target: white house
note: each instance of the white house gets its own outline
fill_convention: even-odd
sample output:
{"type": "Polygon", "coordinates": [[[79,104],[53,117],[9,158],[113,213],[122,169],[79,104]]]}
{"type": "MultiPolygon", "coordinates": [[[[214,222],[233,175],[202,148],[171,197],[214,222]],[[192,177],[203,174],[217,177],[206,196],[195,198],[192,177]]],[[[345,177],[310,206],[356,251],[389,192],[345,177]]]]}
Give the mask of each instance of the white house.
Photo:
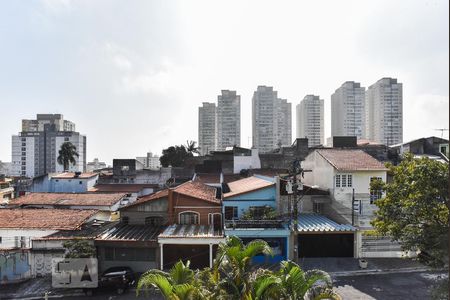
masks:
{"type": "Polygon", "coordinates": [[[358,256],[373,257],[402,256],[399,245],[391,242],[389,238],[385,237],[373,238],[363,232],[373,229],[370,223],[374,216],[374,213],[377,208],[375,201],[383,196],[381,191],[370,190],[370,184],[372,180],[379,179],[386,183],[387,171],[388,169],[379,161],[363,151],[355,149],[346,149],[326,148],[324,149],[316,149],[308,155],[303,163],[303,168],[312,172],[305,172],[303,182],[308,185],[315,185],[330,192],[331,199],[331,203],[328,211],[334,213],[336,217],[346,221],[358,228],[357,241],[358,256]]]}
{"type": "Polygon", "coordinates": [[[0,283],[14,282],[26,279],[36,274],[33,273],[34,266],[47,266],[46,269],[51,269],[51,257],[40,257],[38,254],[38,261],[36,261],[30,251],[33,239],[53,234],[61,230],[79,230],[82,224],[94,218],[97,212],[96,210],[79,210],[57,209],[0,209],[0,252],[2,252],[4,259],[0,261],[0,266],[1,274],[0,283]]]}

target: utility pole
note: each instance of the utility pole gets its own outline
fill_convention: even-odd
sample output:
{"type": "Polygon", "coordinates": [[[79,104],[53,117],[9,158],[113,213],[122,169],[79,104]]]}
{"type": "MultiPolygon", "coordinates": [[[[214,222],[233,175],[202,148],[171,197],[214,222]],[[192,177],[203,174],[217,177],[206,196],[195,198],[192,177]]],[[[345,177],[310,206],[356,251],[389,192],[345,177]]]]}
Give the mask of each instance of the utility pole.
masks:
{"type": "Polygon", "coordinates": [[[304,170],[301,166],[301,160],[297,159],[293,161],[292,169],[289,175],[293,180],[293,186],[292,184],[294,200],[292,213],[291,218],[291,224],[293,225],[294,239],[294,253],[295,257],[294,261],[297,262],[298,260],[298,218],[299,214],[298,209],[298,204],[301,199],[305,196],[305,192],[303,190],[303,185],[300,179],[304,177],[304,172],[311,172],[311,170],[304,170]],[[299,197],[299,190],[303,191],[301,197],[299,197]],[[298,175],[301,175],[299,179],[298,175]]]}

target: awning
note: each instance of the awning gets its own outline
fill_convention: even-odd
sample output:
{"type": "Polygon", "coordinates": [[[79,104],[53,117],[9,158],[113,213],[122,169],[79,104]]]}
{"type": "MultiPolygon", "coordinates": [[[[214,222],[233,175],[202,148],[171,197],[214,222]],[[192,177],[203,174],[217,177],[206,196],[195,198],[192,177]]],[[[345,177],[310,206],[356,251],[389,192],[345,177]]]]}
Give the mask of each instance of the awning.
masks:
{"type": "Polygon", "coordinates": [[[161,232],[162,228],[158,226],[154,227],[149,225],[132,225],[118,224],[118,225],[107,231],[96,239],[98,241],[138,241],[145,242],[156,241],[159,233],[161,232]]]}
{"type": "Polygon", "coordinates": [[[353,232],[357,229],[351,225],[347,224],[339,224],[333,221],[325,216],[317,214],[300,214],[298,221],[298,230],[300,233],[305,232],[353,232]]]}
{"type": "Polygon", "coordinates": [[[158,243],[169,244],[210,244],[208,243],[216,244],[224,240],[224,235],[222,230],[214,230],[214,227],[209,225],[187,225],[173,224],[166,228],[158,237],[158,243]]]}

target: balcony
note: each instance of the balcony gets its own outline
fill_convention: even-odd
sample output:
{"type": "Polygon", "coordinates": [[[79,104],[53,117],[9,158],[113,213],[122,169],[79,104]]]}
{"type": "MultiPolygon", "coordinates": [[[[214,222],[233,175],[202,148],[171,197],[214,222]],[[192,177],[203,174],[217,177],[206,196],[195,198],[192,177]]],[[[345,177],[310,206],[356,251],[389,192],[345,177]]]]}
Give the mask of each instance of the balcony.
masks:
{"type": "Polygon", "coordinates": [[[224,226],[225,224],[225,229],[233,230],[234,229],[262,229],[260,228],[267,229],[284,229],[285,227],[285,221],[283,220],[226,220],[224,226]]]}

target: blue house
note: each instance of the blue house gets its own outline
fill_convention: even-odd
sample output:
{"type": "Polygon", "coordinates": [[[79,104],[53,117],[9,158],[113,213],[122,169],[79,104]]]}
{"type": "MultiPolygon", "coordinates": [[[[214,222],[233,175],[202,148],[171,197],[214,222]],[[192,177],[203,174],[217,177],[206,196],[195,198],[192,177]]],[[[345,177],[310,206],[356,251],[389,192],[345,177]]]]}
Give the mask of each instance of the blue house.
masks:
{"type": "Polygon", "coordinates": [[[236,236],[240,238],[245,242],[249,242],[255,239],[261,239],[267,241],[272,248],[274,253],[273,257],[258,256],[253,260],[257,263],[275,263],[288,258],[289,242],[290,232],[287,225],[279,216],[277,210],[277,196],[275,179],[268,177],[255,175],[250,177],[235,181],[227,184],[228,189],[224,190],[223,199],[223,210],[225,231],[225,235],[230,236],[236,236]]]}

